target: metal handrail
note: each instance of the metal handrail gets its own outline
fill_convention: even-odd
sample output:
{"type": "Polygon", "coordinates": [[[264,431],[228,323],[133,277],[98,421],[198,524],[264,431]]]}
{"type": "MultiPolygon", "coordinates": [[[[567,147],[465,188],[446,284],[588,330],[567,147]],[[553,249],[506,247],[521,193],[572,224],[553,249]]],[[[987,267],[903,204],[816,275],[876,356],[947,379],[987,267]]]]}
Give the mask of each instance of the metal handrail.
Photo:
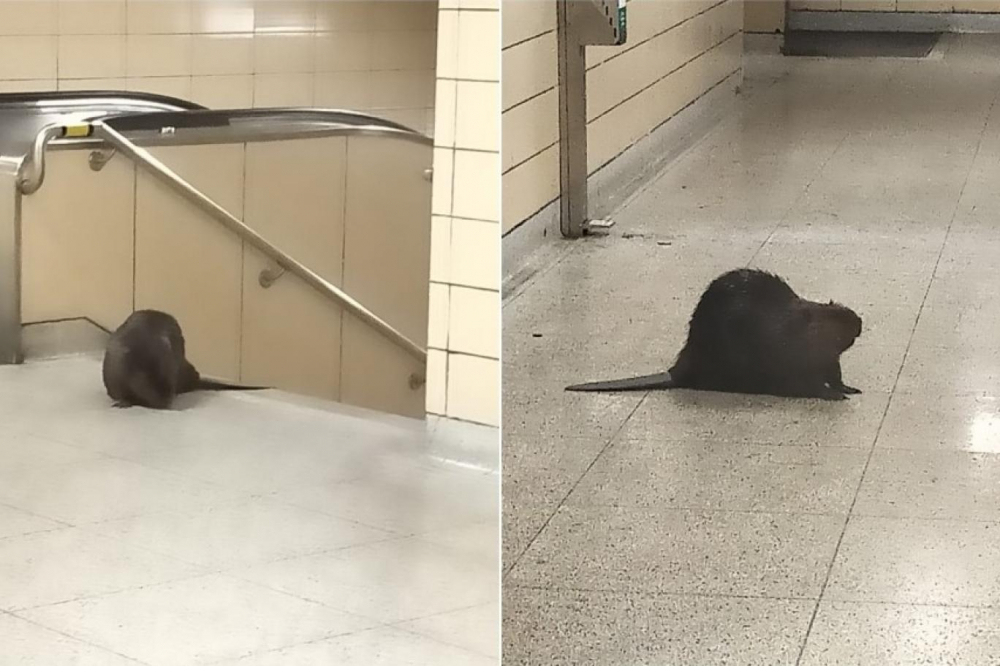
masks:
{"type": "MultiPolygon", "coordinates": [[[[189,143],[181,138],[184,134],[176,132],[178,127],[185,131],[199,131],[209,134],[200,138],[209,143],[218,143],[221,139],[220,132],[236,129],[240,140],[275,140],[329,134],[376,135],[409,140],[432,145],[434,141],[429,137],[403,125],[374,116],[340,109],[286,108],[259,108],[261,109],[167,111],[147,113],[115,115],[98,119],[106,126],[125,125],[118,131],[143,131],[151,133],[132,143],[155,145],[189,143]],[[268,121],[260,125],[246,128],[240,133],[232,121],[268,121]],[[274,129],[275,121],[285,121],[286,128],[274,129]]],[[[46,165],[46,151],[52,141],[97,142],[91,134],[66,134],[66,127],[85,127],[97,119],[74,119],[78,124],[59,123],[47,126],[37,133],[29,151],[23,160],[18,185],[24,194],[31,194],[40,188],[44,180],[46,165]]]]}
{"type": "MultiPolygon", "coordinates": [[[[54,128],[46,128],[38,134],[42,139],[35,144],[33,152],[40,149],[43,156],[45,146],[54,136],[73,137],[87,137],[96,136],[151,172],[155,176],[238,235],[245,241],[277,263],[280,268],[294,274],[325,297],[335,302],[420,361],[426,363],[427,351],[372,312],[348,294],[293,258],[259,234],[212,199],[194,187],[146,150],[138,146],[102,120],[97,122],[54,128]]],[[[23,193],[36,192],[44,177],[44,158],[34,161],[33,181],[26,177],[18,183],[23,193]]]]}

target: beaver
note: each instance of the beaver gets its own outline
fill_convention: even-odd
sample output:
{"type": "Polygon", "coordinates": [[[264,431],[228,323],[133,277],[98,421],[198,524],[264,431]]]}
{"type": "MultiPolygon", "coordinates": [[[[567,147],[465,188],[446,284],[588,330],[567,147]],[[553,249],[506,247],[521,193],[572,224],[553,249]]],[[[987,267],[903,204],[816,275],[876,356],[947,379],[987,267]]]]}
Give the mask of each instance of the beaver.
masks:
{"type": "Polygon", "coordinates": [[[851,309],[833,301],[821,303],[803,299],[779,276],[761,270],[742,268],[727,272],[713,280],[702,295],[690,319],[687,340],[670,371],[631,378],[567,386],[566,391],[632,391],[681,388],[700,390],[836,400],[845,400],[849,394],[861,394],[860,390],[844,384],[839,357],[854,344],[862,329],[862,318],[851,309]]]}
{"type": "Polygon", "coordinates": [[[178,394],[197,390],[260,390],[265,387],[245,387],[203,378],[194,366],[186,359],[184,338],[178,321],[170,314],[155,310],[139,310],[134,312],[112,333],[106,348],[102,369],[105,388],[115,407],[142,406],[155,409],[168,409],[178,394]]]}

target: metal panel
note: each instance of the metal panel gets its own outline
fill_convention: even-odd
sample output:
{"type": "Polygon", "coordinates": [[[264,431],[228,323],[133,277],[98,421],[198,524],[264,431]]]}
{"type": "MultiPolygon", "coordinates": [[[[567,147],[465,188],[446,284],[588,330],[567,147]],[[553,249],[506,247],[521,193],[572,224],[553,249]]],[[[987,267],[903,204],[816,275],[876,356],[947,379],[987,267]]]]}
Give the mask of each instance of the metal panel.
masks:
{"type": "Polygon", "coordinates": [[[14,364],[22,362],[21,338],[20,296],[21,292],[20,279],[20,209],[21,195],[17,184],[20,160],[0,157],[0,247],[0,364],[14,364]]]}

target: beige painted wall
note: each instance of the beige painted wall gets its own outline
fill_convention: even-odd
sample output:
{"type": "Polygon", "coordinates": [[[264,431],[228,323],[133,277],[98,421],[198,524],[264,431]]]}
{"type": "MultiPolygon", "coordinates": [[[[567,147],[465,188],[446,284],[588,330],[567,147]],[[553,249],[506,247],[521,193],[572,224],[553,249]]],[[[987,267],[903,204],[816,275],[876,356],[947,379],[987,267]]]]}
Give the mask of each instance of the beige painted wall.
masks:
{"type": "Polygon", "coordinates": [[[938,13],[947,12],[1000,13],[1000,0],[790,0],[790,7],[794,10],[837,11],[920,12],[931,12],[938,13]]]}
{"type": "Polygon", "coordinates": [[[317,0],[0,0],[0,92],[89,89],[122,89],[167,94],[195,101],[210,107],[319,106],[367,110],[429,133],[433,128],[433,106],[437,3],[430,0],[317,0]]]}
{"type": "Polygon", "coordinates": [[[499,124],[500,70],[499,41],[500,23],[499,0],[441,0],[438,26],[437,111],[435,134],[430,303],[428,345],[427,409],[428,413],[493,425],[499,425],[500,353],[500,233],[500,143],[499,124]]]}
{"type": "Polygon", "coordinates": [[[787,0],[744,0],[744,32],[749,33],[766,33],[770,34],[784,30],[786,5],[787,0]]]}
{"type": "MultiPolygon", "coordinates": [[[[743,12],[742,0],[687,0],[672,2],[633,0],[628,5],[629,34],[627,44],[615,47],[587,47],[589,169],[591,174],[717,85],[735,81],[741,67],[743,12]]],[[[503,170],[503,229],[505,234],[558,197],[557,59],[554,0],[505,0],[503,20],[503,121],[504,139],[503,170]]]]}

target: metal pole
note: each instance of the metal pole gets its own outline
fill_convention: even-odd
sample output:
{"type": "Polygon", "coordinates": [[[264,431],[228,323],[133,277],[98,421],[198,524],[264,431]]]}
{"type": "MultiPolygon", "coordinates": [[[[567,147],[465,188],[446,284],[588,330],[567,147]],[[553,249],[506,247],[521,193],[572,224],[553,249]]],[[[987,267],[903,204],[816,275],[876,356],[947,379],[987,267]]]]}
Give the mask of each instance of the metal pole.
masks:
{"type": "Polygon", "coordinates": [[[18,184],[20,161],[0,156],[0,220],[4,220],[0,233],[0,365],[19,364],[23,359],[21,344],[22,323],[21,317],[21,197],[18,184]]]}
{"type": "Polygon", "coordinates": [[[334,299],[350,313],[405,350],[412,356],[422,362],[426,362],[426,351],[339,288],[295,260],[260,235],[213,200],[189,184],[145,149],[137,146],[117,131],[103,123],[95,123],[94,128],[97,135],[142,166],[188,200],[209,214],[254,247],[272,259],[282,268],[294,274],[325,296],[334,299]]]}
{"type": "Polygon", "coordinates": [[[575,14],[574,5],[577,0],[557,0],[557,39],[559,118],[560,178],[560,229],[565,238],[578,238],[586,234],[588,204],[587,197],[587,133],[586,110],[586,70],[584,48],[576,32],[573,18],[575,14]]]}

